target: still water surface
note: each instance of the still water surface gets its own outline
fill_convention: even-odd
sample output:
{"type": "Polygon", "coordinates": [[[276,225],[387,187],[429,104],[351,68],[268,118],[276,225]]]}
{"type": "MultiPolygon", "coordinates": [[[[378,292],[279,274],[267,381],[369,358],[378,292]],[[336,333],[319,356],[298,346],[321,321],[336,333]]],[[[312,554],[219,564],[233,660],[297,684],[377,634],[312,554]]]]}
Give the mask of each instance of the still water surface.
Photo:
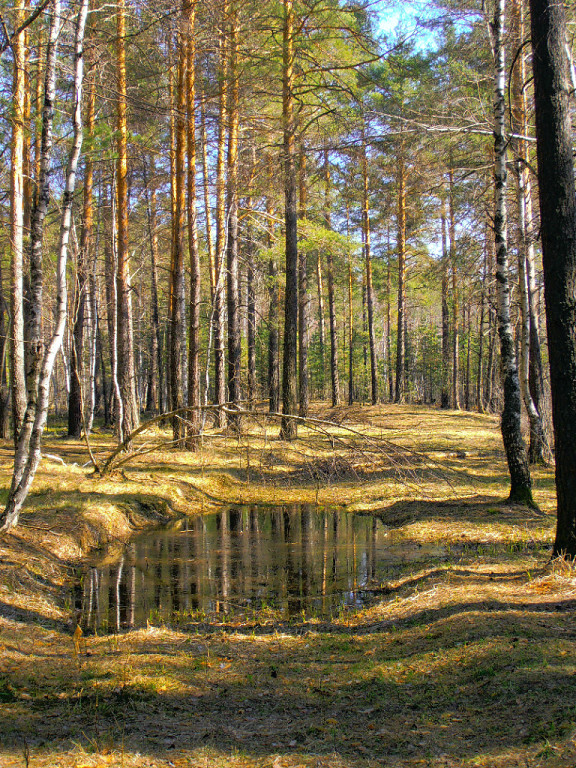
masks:
{"type": "Polygon", "coordinates": [[[114,631],[160,623],[183,624],[215,617],[254,617],[256,613],[283,618],[298,616],[330,617],[348,609],[367,605],[374,601],[377,585],[395,576],[405,564],[442,554],[440,549],[431,550],[395,537],[376,517],[345,512],[341,509],[308,505],[269,506],[231,506],[216,514],[191,516],[174,528],[150,531],[133,538],[116,561],[94,562],[86,566],[75,592],[76,606],[85,629],[114,631]]]}

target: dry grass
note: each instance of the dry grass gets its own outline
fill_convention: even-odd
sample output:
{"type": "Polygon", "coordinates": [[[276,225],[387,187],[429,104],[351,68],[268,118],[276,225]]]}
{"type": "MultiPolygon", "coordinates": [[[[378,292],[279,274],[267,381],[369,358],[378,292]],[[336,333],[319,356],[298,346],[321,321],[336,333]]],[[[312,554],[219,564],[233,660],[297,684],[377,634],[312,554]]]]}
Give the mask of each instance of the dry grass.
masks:
{"type": "MultiPolygon", "coordinates": [[[[358,459],[345,450],[333,452],[305,430],[296,449],[279,442],[272,433],[256,435],[250,443],[219,435],[198,455],[163,450],[134,460],[112,479],[98,480],[81,467],[86,458],[81,445],[52,436],[48,451],[67,462],[44,461],[21,529],[0,543],[0,767],[191,766],[213,768],[473,766],[490,768],[576,765],[576,666],[575,641],[576,571],[566,564],[549,562],[554,523],[553,477],[549,469],[536,472],[536,497],[542,513],[505,506],[506,478],[496,419],[483,415],[438,412],[411,405],[324,412],[332,419],[427,454],[444,469],[428,463],[417,477],[407,479],[392,472],[384,455],[359,471],[358,459]],[[65,594],[70,569],[88,547],[127,537],[134,528],[186,509],[210,511],[220,502],[271,503],[316,500],[377,513],[390,526],[395,541],[442,547],[442,552],[381,586],[381,600],[370,609],[329,621],[281,622],[263,615],[252,623],[188,624],[184,631],[158,627],[114,637],[88,637],[76,656],[65,594]]],[[[0,451],[0,478],[8,482],[9,451],[0,451]]],[[[110,437],[103,434],[93,440],[100,456],[110,449],[110,437]]]]}

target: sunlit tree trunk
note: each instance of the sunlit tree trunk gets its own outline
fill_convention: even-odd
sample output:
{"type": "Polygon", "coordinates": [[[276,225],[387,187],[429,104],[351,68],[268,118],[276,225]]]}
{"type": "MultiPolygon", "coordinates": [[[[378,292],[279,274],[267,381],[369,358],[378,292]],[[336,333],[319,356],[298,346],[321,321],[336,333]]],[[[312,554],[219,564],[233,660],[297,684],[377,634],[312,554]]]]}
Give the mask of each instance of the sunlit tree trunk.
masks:
{"type": "Polygon", "coordinates": [[[126,31],[125,20],[125,0],[119,0],[117,15],[117,71],[118,83],[117,106],[117,150],[118,154],[117,163],[117,271],[118,313],[117,329],[118,337],[118,375],[123,407],[123,421],[120,432],[125,436],[131,433],[139,425],[139,412],[136,396],[132,310],[128,229],[128,167],[127,152],[128,146],[126,69],[125,46],[126,31]]]}
{"type": "MultiPolygon", "coordinates": [[[[225,267],[226,235],[226,145],[227,127],[229,123],[227,114],[229,77],[227,72],[228,64],[227,44],[225,27],[229,4],[224,0],[221,11],[221,28],[219,32],[219,115],[216,172],[216,234],[215,279],[213,309],[214,325],[214,353],[215,365],[214,388],[214,400],[217,405],[222,405],[226,402],[224,337],[225,333],[224,324],[225,318],[224,287],[226,283],[225,267]]],[[[218,426],[223,427],[226,420],[223,412],[219,409],[216,419],[218,426]]]]}
{"type": "Polygon", "coordinates": [[[460,355],[459,344],[460,339],[459,294],[456,258],[455,212],[454,199],[454,182],[453,169],[449,170],[449,228],[450,260],[452,279],[452,331],[453,335],[452,354],[452,405],[454,409],[460,409],[460,399],[459,390],[460,378],[459,353],[460,355]]]}
{"type": "MultiPolygon", "coordinates": [[[[66,171],[56,269],[56,322],[49,342],[45,347],[41,334],[41,325],[36,324],[33,328],[40,329],[40,335],[31,339],[35,349],[41,351],[41,359],[37,372],[30,372],[29,382],[35,381],[35,389],[29,391],[27,406],[22,426],[18,435],[12,481],[5,510],[0,517],[0,530],[5,531],[17,525],[20,512],[29,490],[41,458],[41,440],[48,414],[50,383],[56,357],[61,347],[67,316],[67,283],[66,279],[67,251],[72,222],[72,207],[76,173],[82,142],[82,125],[81,108],[83,69],[82,45],[89,0],[82,0],[76,23],[74,61],[74,93],[73,140],[66,171]]],[[[41,297],[41,275],[35,274],[36,266],[32,265],[33,272],[32,279],[34,298],[41,297]]],[[[53,17],[60,17],[60,0],[54,0],[53,17]]],[[[46,91],[49,95],[51,76],[47,65],[46,91]]],[[[43,116],[44,128],[49,120],[46,109],[43,116]]],[[[43,150],[46,145],[43,132],[43,150]]],[[[41,315],[41,306],[37,309],[41,315]]]]}
{"type": "Polygon", "coordinates": [[[403,402],[405,396],[406,340],[405,336],[406,322],[406,195],[405,162],[402,147],[398,161],[397,175],[398,216],[397,254],[398,258],[398,307],[396,371],[395,402],[403,402]]]}
{"type": "MultiPolygon", "coordinates": [[[[88,278],[88,269],[91,262],[91,254],[93,231],[93,194],[94,166],[91,154],[86,155],[83,196],[83,215],[80,245],[78,254],[77,273],[74,301],[72,341],[70,359],[70,390],[68,402],[68,435],[79,438],[81,434],[84,420],[82,391],[84,366],[83,361],[85,328],[89,293],[88,278]]],[[[93,81],[90,85],[87,105],[86,124],[89,139],[93,138],[95,126],[95,86],[93,81]]]]}
{"type": "MultiPolygon", "coordinates": [[[[294,78],[294,15],[293,0],[283,0],[284,17],[283,30],[283,156],[284,178],[286,271],[284,339],[283,356],[283,385],[282,390],[283,412],[286,416],[296,415],[298,408],[297,386],[298,330],[298,238],[297,207],[297,183],[295,161],[294,78]]],[[[296,420],[289,418],[283,418],[280,432],[281,438],[289,440],[295,438],[297,434],[296,420]]]]}
{"type": "Polygon", "coordinates": [[[256,168],[256,151],[254,142],[252,140],[250,150],[250,167],[248,183],[248,194],[246,205],[247,224],[244,229],[246,242],[247,308],[246,312],[247,326],[247,393],[248,407],[254,409],[257,394],[256,371],[256,333],[257,325],[256,302],[256,272],[255,257],[257,249],[253,223],[254,207],[253,192],[256,168]]]}
{"type": "Polygon", "coordinates": [[[374,323],[374,296],[372,276],[371,233],[369,198],[369,183],[366,144],[365,136],[363,132],[362,140],[363,211],[362,215],[364,238],[364,256],[365,266],[367,319],[370,354],[370,361],[371,401],[374,406],[378,401],[377,363],[376,356],[376,347],[374,323]]]}
{"type": "MultiPolygon", "coordinates": [[[[238,34],[238,15],[235,5],[229,14],[230,20],[230,30],[228,48],[228,67],[229,91],[228,114],[227,181],[227,200],[228,222],[227,249],[227,303],[228,325],[228,374],[227,378],[228,390],[228,400],[233,408],[239,408],[241,400],[241,341],[239,271],[238,162],[239,108],[238,34]]],[[[230,423],[234,428],[239,429],[239,416],[230,416],[230,423]]]]}
{"type": "Polygon", "coordinates": [[[541,413],[541,360],[538,316],[535,307],[534,286],[530,286],[530,275],[534,275],[534,236],[532,224],[532,205],[527,143],[522,137],[527,135],[528,127],[524,87],[526,78],[525,54],[521,47],[525,32],[523,0],[512,0],[511,11],[511,29],[514,46],[519,50],[512,77],[512,92],[511,129],[518,137],[514,142],[516,155],[514,167],[516,186],[518,247],[518,273],[521,320],[519,375],[522,395],[530,423],[530,437],[529,458],[531,463],[544,463],[545,439],[541,413]]]}
{"type": "MultiPolygon", "coordinates": [[[[12,124],[10,177],[11,239],[12,248],[11,269],[11,319],[10,342],[12,402],[12,413],[14,436],[16,441],[23,420],[27,402],[24,350],[24,309],[23,300],[24,286],[23,263],[24,239],[24,120],[25,98],[25,78],[24,61],[25,37],[23,32],[14,38],[12,43],[13,61],[13,80],[12,103],[13,107],[12,124]]],[[[17,28],[21,25],[26,14],[23,7],[16,11],[14,22],[17,28]]]]}
{"type": "Polygon", "coordinates": [[[463,305],[463,322],[466,326],[466,363],[465,376],[464,399],[464,406],[465,410],[470,410],[470,406],[471,360],[471,297],[469,297],[467,302],[463,305]]]}
{"type": "Polygon", "coordinates": [[[158,247],[156,173],[153,155],[150,155],[150,175],[148,179],[147,162],[144,163],[144,179],[147,213],[148,234],[150,254],[150,309],[151,323],[150,360],[146,408],[147,411],[164,410],[163,388],[163,369],[161,335],[158,296],[158,247]]]}
{"type": "Polygon", "coordinates": [[[442,238],[442,254],[441,301],[441,311],[442,333],[441,337],[442,349],[442,368],[441,391],[441,409],[450,409],[450,327],[448,297],[449,269],[449,254],[447,246],[447,238],[445,208],[444,200],[442,200],[442,207],[443,209],[441,218],[442,238]]]}
{"type": "MultiPolygon", "coordinates": [[[[309,341],[309,303],[308,280],[308,256],[305,248],[300,248],[298,255],[298,347],[299,369],[299,415],[303,417],[307,416],[309,408],[309,374],[308,363],[309,341]]],[[[306,156],[303,142],[300,146],[299,181],[299,220],[305,220],[307,216],[307,189],[306,166],[306,156]]]]}
{"type": "Polygon", "coordinates": [[[326,358],[326,334],[325,311],[324,284],[324,274],[322,262],[322,254],[318,250],[316,261],[316,278],[318,309],[318,335],[320,366],[320,377],[319,394],[322,400],[325,396],[325,380],[326,358]]]}
{"type": "Polygon", "coordinates": [[[484,368],[484,339],[487,291],[488,271],[488,253],[490,246],[490,236],[487,228],[485,239],[480,303],[479,329],[478,332],[479,339],[478,346],[478,355],[476,381],[476,405],[478,412],[482,413],[485,409],[484,404],[484,392],[483,388],[484,368]]]}
{"type": "Polygon", "coordinates": [[[208,141],[206,123],[206,117],[205,96],[201,89],[199,94],[200,110],[200,127],[202,155],[203,197],[204,201],[205,229],[206,244],[208,255],[208,261],[211,305],[214,305],[214,297],[216,284],[215,261],[213,236],[212,231],[212,216],[210,200],[210,186],[208,156],[208,141]]]}
{"type": "Polygon", "coordinates": [[[505,131],[506,107],[505,95],[506,79],[504,37],[504,0],[497,0],[492,28],[495,57],[494,142],[494,229],[495,237],[498,320],[498,328],[501,352],[501,364],[504,394],[504,404],[501,422],[501,428],[511,481],[510,501],[533,505],[530,474],[526,451],[521,429],[521,398],[514,342],[510,314],[510,291],[508,257],[506,203],[507,173],[507,139],[505,131]]]}
{"type": "MultiPolygon", "coordinates": [[[[169,353],[170,409],[174,411],[184,407],[185,389],[184,381],[185,369],[185,347],[186,343],[185,324],[185,278],[184,259],[186,228],[186,150],[187,146],[186,123],[186,98],[187,52],[186,35],[181,27],[178,34],[177,47],[178,53],[176,94],[175,127],[176,150],[174,167],[175,177],[175,200],[172,224],[172,246],[170,276],[170,340],[169,353]]],[[[172,421],[173,440],[178,447],[184,447],[185,429],[184,422],[179,416],[175,416],[172,421]]],[[[181,22],[185,21],[182,15],[181,22]]]]}
{"type": "Polygon", "coordinates": [[[43,338],[42,315],[44,284],[44,261],[43,257],[44,227],[50,201],[50,177],[53,147],[53,126],[55,113],[57,44],[59,34],[61,6],[59,1],[53,7],[46,57],[45,78],[39,170],[36,199],[30,226],[30,237],[29,258],[30,280],[28,309],[26,316],[25,336],[28,350],[26,357],[26,381],[28,406],[22,428],[22,439],[26,440],[25,431],[30,429],[35,415],[29,404],[36,399],[44,346],[43,338]]]}
{"type": "Polygon", "coordinates": [[[7,377],[6,358],[8,347],[8,338],[6,330],[6,305],[2,267],[0,262],[0,439],[7,439],[9,436],[9,421],[10,417],[9,400],[9,393],[7,377]]]}
{"type": "Polygon", "coordinates": [[[388,396],[389,402],[393,402],[394,398],[394,380],[393,371],[392,348],[392,283],[391,274],[392,270],[391,261],[391,257],[390,236],[388,240],[387,267],[386,272],[386,324],[387,346],[387,374],[388,378],[387,382],[388,396]]]}
{"type": "Polygon", "coordinates": [[[349,311],[348,340],[349,351],[348,370],[348,404],[352,405],[354,401],[354,320],[353,297],[353,284],[352,257],[349,252],[348,259],[348,301],[349,311]]]}
{"type": "MultiPolygon", "coordinates": [[[[328,297],[329,303],[330,349],[331,394],[332,407],[337,407],[340,403],[340,387],[337,330],[335,290],[334,281],[334,266],[332,249],[328,246],[327,256],[328,297]]],[[[331,230],[330,199],[330,171],[328,150],[324,151],[325,210],[324,215],[327,228],[331,230]]]]}
{"type": "MultiPolygon", "coordinates": [[[[269,408],[270,413],[278,413],[280,409],[280,385],[279,362],[279,338],[278,325],[280,304],[279,300],[278,267],[275,257],[271,252],[268,265],[268,295],[269,299],[268,320],[269,335],[268,352],[268,386],[269,408]]],[[[266,204],[269,234],[268,239],[268,246],[272,252],[273,239],[272,234],[273,224],[272,219],[274,212],[272,201],[268,198],[266,204]]]]}
{"type": "Polygon", "coordinates": [[[196,177],[197,163],[196,140],[196,40],[195,36],[196,8],[196,0],[184,0],[184,9],[187,39],[187,75],[186,88],[187,94],[186,103],[188,122],[187,138],[188,172],[187,180],[188,202],[188,237],[190,268],[189,350],[188,361],[188,406],[192,409],[188,417],[190,435],[186,444],[193,448],[197,446],[192,436],[198,433],[200,422],[199,406],[201,401],[200,384],[200,312],[201,290],[200,256],[199,252],[197,226],[197,200],[196,177]]]}
{"type": "MultiPolygon", "coordinates": [[[[353,282],[352,259],[352,254],[349,249],[347,258],[348,284],[348,346],[349,350],[348,363],[348,404],[352,405],[354,401],[354,319],[353,296],[353,282]]],[[[346,235],[350,238],[350,207],[348,201],[346,204],[346,235]]]]}

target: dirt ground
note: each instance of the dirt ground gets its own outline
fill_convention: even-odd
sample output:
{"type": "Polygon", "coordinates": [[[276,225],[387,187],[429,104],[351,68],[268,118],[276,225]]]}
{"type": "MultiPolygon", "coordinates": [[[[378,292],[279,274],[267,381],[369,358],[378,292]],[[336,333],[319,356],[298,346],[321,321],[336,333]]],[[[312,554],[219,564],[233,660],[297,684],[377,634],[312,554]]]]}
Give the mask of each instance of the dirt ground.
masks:
{"type": "MultiPolygon", "coordinates": [[[[536,510],[506,506],[507,481],[497,421],[493,416],[398,405],[314,410],[318,422],[301,428],[298,442],[290,446],[277,439],[277,426],[262,419],[247,420],[242,437],[210,431],[199,452],[167,450],[162,444],[170,435],[155,427],[144,433],[130,456],[121,457],[111,477],[94,476],[84,443],[63,438],[56,427],[47,436],[44,459],[19,528],[0,541],[0,767],[184,766],[238,768],[470,766],[536,768],[576,765],[576,574],[571,566],[550,560],[555,521],[553,470],[541,467],[534,471],[536,510]],[[383,585],[376,605],[329,620],[276,621],[272,617],[188,624],[185,629],[155,626],[118,635],[76,638],[70,588],[73,571],[92,549],[124,541],[136,530],[190,512],[214,511],[223,503],[292,503],[296,501],[338,504],[375,514],[402,539],[415,545],[442,544],[445,554],[405,568],[400,577],[383,585]]],[[[113,436],[102,430],[91,437],[95,455],[101,464],[113,446],[113,436]]],[[[0,446],[0,483],[5,500],[11,465],[10,445],[0,446]]]]}

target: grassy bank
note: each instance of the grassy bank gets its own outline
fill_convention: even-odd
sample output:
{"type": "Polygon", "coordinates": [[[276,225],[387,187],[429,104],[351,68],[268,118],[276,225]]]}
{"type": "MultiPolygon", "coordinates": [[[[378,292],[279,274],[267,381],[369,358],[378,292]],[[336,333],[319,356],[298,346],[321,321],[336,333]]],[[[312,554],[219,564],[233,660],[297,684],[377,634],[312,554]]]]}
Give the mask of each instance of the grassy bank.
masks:
{"type": "MultiPolygon", "coordinates": [[[[442,412],[410,405],[316,411],[330,436],[302,427],[300,443],[292,447],[276,440],[274,426],[259,424],[249,440],[213,433],[197,454],[160,449],[133,457],[107,479],[92,476],[83,445],[52,434],[21,527],[0,542],[0,766],[207,766],[294,768],[298,766],[573,766],[576,762],[576,678],[574,610],[576,583],[572,569],[549,561],[554,525],[553,475],[549,469],[535,471],[535,496],[541,512],[506,506],[506,474],[497,421],[490,416],[442,412]],[[222,502],[277,503],[299,501],[338,504],[378,515],[400,540],[412,545],[442,544],[444,554],[419,562],[382,587],[376,606],[329,621],[284,622],[257,616],[250,622],[189,623],[183,630],[159,626],[111,637],[86,637],[75,647],[69,591],[71,570],[92,547],[127,539],[134,530],[188,512],[212,511],[222,502]]],[[[93,436],[95,453],[102,459],[113,445],[109,434],[93,436]]],[[[8,486],[10,453],[7,447],[0,453],[0,483],[8,486]]],[[[161,442],[162,433],[152,429],[140,446],[161,442]]]]}

